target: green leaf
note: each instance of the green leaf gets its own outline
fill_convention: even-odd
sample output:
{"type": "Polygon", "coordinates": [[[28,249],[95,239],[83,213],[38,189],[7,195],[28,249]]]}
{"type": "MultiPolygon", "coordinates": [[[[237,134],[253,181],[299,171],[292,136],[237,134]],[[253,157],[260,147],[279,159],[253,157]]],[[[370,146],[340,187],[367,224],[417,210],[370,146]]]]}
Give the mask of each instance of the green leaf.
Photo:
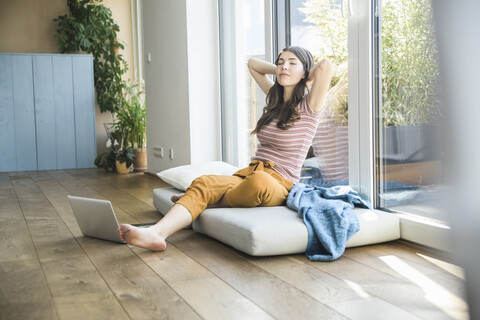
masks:
{"type": "Polygon", "coordinates": [[[122,95],[123,83],[122,77],[128,69],[126,61],[121,57],[116,56],[114,53],[109,53],[112,49],[110,43],[118,43],[117,37],[118,27],[114,22],[111,11],[103,6],[100,0],[67,0],[67,5],[70,12],[70,16],[64,15],[52,20],[58,23],[56,35],[60,53],[82,50],[92,54],[94,58],[94,80],[96,91],[96,97],[102,112],[114,112],[118,109],[119,99],[122,95]],[[103,83],[109,83],[109,86],[104,86],[103,83]]]}

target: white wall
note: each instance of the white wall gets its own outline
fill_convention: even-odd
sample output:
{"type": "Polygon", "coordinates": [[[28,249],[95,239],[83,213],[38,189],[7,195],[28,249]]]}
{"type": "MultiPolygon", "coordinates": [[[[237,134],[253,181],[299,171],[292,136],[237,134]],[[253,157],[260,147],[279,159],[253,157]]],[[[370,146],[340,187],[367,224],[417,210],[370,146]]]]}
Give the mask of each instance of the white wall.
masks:
{"type": "Polygon", "coordinates": [[[470,319],[480,319],[480,259],[478,246],[480,242],[480,199],[478,195],[478,182],[480,178],[480,150],[477,145],[480,132],[478,121],[480,117],[480,102],[478,98],[480,65],[478,54],[480,50],[480,39],[478,35],[480,24],[478,17],[480,10],[480,2],[476,0],[451,1],[450,0],[432,1],[436,26],[436,34],[439,51],[440,71],[443,86],[442,91],[444,102],[443,111],[446,122],[446,131],[444,135],[447,139],[446,153],[447,175],[449,179],[449,194],[451,203],[448,209],[450,216],[449,223],[451,227],[452,243],[452,253],[456,263],[464,269],[470,319]]]}
{"type": "Polygon", "coordinates": [[[214,160],[221,160],[220,138],[220,123],[217,6],[217,0],[143,0],[143,20],[147,117],[148,171],[153,173],[179,165],[214,160]],[[158,146],[164,148],[164,158],[153,156],[153,148],[158,146]],[[169,158],[169,148],[174,149],[174,160],[169,158]],[[146,56],[151,53],[151,62],[146,61],[146,56]]]}

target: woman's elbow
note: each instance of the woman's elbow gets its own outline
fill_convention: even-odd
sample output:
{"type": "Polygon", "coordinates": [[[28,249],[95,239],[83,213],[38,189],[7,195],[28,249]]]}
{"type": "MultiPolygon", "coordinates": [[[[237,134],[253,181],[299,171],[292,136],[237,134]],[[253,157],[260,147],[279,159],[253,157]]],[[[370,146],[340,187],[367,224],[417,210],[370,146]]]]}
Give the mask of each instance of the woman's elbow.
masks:
{"type": "Polygon", "coordinates": [[[325,58],[318,62],[318,66],[315,71],[315,78],[318,79],[320,78],[325,80],[330,81],[333,72],[332,69],[332,65],[328,59],[325,58]]]}
{"type": "Polygon", "coordinates": [[[332,69],[332,65],[330,61],[326,58],[323,58],[319,63],[319,67],[320,67],[319,69],[327,70],[331,70],[332,69]]]}

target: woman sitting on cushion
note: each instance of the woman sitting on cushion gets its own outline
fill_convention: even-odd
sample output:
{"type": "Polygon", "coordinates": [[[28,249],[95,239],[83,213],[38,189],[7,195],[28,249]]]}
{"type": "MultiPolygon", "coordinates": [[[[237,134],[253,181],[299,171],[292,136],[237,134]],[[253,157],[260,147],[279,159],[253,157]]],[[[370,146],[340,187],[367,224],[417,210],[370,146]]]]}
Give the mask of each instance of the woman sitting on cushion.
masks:
{"type": "Polygon", "coordinates": [[[252,134],[256,134],[259,141],[258,148],[249,166],[230,176],[210,175],[202,176],[194,180],[184,194],[173,196],[172,200],[175,204],[157,224],[148,228],[139,228],[123,223],[118,230],[120,238],[127,243],[156,251],[164,250],[166,246],[166,237],[190,225],[202,212],[207,206],[224,207],[284,206],[290,189],[299,181],[301,168],[316,131],[320,114],[331,79],[332,72],[330,62],[324,59],[315,64],[310,52],[300,47],[290,47],[284,49],[273,64],[258,59],[250,59],[248,63],[250,73],[267,96],[267,104],[252,134]],[[268,75],[276,75],[276,82],[272,81],[268,75]],[[311,90],[307,89],[307,83],[311,83],[311,90]]]}

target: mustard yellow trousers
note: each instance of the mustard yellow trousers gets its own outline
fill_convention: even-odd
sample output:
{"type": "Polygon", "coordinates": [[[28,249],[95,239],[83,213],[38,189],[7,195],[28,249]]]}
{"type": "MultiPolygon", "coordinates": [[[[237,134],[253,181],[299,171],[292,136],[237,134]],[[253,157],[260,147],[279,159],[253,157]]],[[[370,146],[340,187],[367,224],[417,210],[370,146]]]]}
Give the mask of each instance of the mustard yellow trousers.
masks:
{"type": "Polygon", "coordinates": [[[211,206],[217,203],[224,197],[230,207],[280,206],[285,204],[288,194],[294,183],[290,180],[282,176],[273,169],[274,163],[272,162],[252,161],[248,167],[238,171],[231,176],[213,175],[208,175],[202,176],[194,180],[185,193],[176,203],[182,205],[189,211],[192,216],[192,222],[196,219],[207,206],[211,206]]]}

